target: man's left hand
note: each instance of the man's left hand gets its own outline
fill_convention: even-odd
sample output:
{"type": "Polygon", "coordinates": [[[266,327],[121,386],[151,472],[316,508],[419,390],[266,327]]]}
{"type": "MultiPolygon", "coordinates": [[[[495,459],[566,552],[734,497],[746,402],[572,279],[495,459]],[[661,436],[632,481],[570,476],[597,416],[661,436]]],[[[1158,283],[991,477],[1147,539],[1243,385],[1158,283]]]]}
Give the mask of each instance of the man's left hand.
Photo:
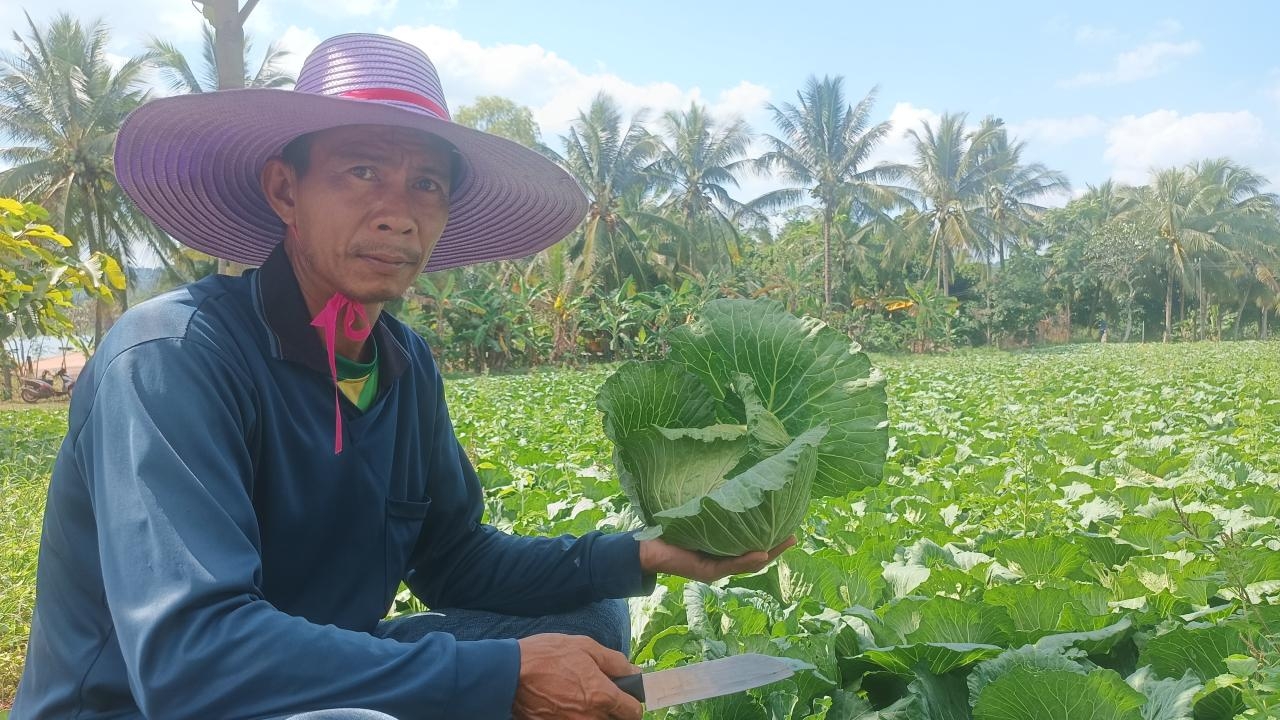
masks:
{"type": "Polygon", "coordinates": [[[709,583],[731,575],[756,572],[763,568],[785,550],[797,542],[792,535],[770,551],[756,551],[733,557],[722,557],[676,547],[659,538],[639,541],[641,570],[647,574],[656,573],[670,574],[709,583]]]}

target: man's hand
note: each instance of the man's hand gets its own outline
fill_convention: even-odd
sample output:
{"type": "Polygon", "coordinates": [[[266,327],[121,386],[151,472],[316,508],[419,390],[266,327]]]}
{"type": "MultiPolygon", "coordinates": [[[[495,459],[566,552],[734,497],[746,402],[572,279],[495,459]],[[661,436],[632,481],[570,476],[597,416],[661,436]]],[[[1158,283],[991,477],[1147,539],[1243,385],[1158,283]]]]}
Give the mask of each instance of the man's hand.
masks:
{"type": "Polygon", "coordinates": [[[763,568],[785,550],[797,542],[792,535],[772,550],[751,552],[737,557],[720,557],[676,547],[659,538],[639,541],[640,561],[642,571],[646,573],[665,573],[709,583],[734,574],[753,573],[763,568]]]}
{"type": "Polygon", "coordinates": [[[616,687],[610,678],[630,675],[640,671],[622,654],[604,647],[587,637],[558,634],[540,634],[518,640],[521,654],[519,677],[512,712],[515,720],[640,720],[644,710],[639,702],[616,687]]]}

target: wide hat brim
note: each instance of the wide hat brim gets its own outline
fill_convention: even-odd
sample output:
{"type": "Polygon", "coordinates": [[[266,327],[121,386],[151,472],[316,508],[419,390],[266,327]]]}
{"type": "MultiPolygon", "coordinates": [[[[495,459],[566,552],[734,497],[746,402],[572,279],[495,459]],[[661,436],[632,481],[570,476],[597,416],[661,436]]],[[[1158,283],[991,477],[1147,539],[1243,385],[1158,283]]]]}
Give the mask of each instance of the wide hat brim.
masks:
{"type": "Polygon", "coordinates": [[[517,143],[392,104],[278,89],[245,89],[168,97],[146,103],[129,115],[118,133],[114,168],[120,185],[146,216],[180,242],[209,255],[249,265],[260,265],[283,237],[284,227],[261,191],[261,174],[266,161],[299,135],[347,125],[374,124],[424,130],[455,146],[463,164],[451,193],[449,219],[425,269],[434,271],[480,262],[528,256],[562,239],[581,222],[588,204],[578,183],[549,159],[517,143]]]}

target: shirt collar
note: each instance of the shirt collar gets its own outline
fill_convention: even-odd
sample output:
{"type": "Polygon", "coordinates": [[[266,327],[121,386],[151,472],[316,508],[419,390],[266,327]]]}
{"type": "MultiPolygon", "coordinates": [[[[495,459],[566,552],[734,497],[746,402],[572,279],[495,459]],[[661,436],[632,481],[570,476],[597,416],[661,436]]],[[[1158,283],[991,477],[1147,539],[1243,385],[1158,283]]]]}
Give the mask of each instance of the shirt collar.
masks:
{"type": "MultiPolygon", "coordinates": [[[[314,328],[310,324],[312,319],[290,261],[281,242],[277,245],[254,276],[255,294],[261,315],[273,337],[273,354],[284,360],[300,364],[326,376],[330,374],[325,348],[314,328]]],[[[387,314],[382,312],[375,323],[372,335],[378,346],[380,393],[405,372],[409,364],[408,353],[391,330],[387,314]]]]}

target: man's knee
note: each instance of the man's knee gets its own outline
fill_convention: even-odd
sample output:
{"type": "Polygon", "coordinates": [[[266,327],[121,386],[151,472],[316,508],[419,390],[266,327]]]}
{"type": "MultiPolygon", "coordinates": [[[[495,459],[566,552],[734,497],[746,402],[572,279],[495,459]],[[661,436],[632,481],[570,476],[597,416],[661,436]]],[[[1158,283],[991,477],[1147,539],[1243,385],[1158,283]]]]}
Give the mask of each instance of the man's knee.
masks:
{"type": "Polygon", "coordinates": [[[392,716],[374,710],[347,708],[349,709],[333,709],[314,711],[283,717],[278,720],[397,720],[392,716]]]}
{"type": "Polygon", "coordinates": [[[569,612],[540,619],[537,632],[550,632],[584,636],[589,637],[603,646],[629,655],[630,637],[630,624],[629,607],[626,600],[618,599],[609,599],[591,603],[569,612]]]}
{"type": "Polygon", "coordinates": [[[559,633],[587,636],[604,646],[626,654],[630,651],[630,620],[627,600],[611,599],[591,603],[561,614],[535,617],[522,617],[477,610],[444,609],[436,612],[418,614],[380,623],[377,635],[403,642],[415,642],[431,632],[445,632],[462,641],[502,638],[521,638],[540,633],[559,633]]]}
{"type": "Polygon", "coordinates": [[[600,625],[604,628],[599,637],[593,637],[602,645],[629,656],[630,637],[631,633],[629,607],[628,602],[623,599],[609,599],[592,604],[587,608],[596,608],[600,618],[600,625]]]}

